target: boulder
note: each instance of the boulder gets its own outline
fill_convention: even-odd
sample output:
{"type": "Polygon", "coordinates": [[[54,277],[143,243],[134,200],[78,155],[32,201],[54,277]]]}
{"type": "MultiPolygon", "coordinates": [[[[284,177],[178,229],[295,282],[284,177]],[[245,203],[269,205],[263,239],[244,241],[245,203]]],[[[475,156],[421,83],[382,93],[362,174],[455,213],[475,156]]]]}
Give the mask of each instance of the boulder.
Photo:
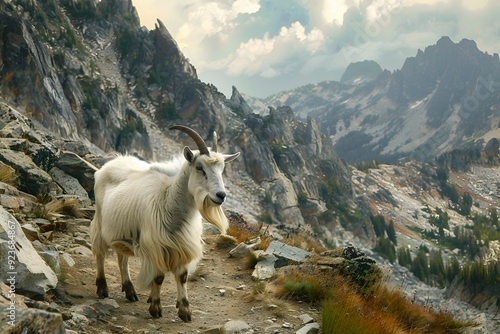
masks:
{"type": "Polygon", "coordinates": [[[0,321],[2,324],[2,333],[8,334],[27,333],[41,333],[62,334],[66,333],[63,322],[62,314],[36,309],[21,309],[9,310],[8,307],[0,306],[0,321]]]}
{"type": "Polygon", "coordinates": [[[250,326],[245,322],[241,320],[231,320],[226,323],[225,323],[223,327],[224,333],[228,334],[239,333],[243,333],[249,330],[250,330],[250,326]]]}
{"type": "Polygon", "coordinates": [[[313,254],[306,259],[305,263],[314,267],[319,267],[327,271],[344,275],[350,277],[353,282],[360,286],[367,286],[377,281],[382,275],[380,268],[376,265],[376,261],[366,256],[358,249],[352,246],[347,246],[323,252],[319,254],[313,254]]]}
{"type": "Polygon", "coordinates": [[[273,240],[269,245],[266,251],[267,253],[275,255],[278,259],[278,260],[275,266],[278,267],[284,266],[293,263],[302,263],[307,257],[311,255],[311,253],[304,250],[300,248],[288,245],[279,241],[273,240]]]}
{"type": "Polygon", "coordinates": [[[78,199],[81,206],[86,207],[91,205],[91,201],[86,190],[85,190],[77,179],[69,175],[62,170],[54,166],[49,172],[54,181],[63,189],[66,194],[71,195],[75,195],[78,199]]]}
{"type": "Polygon", "coordinates": [[[56,287],[58,280],[56,275],[53,271],[40,256],[24,234],[20,225],[16,219],[4,209],[0,207],[0,277],[1,281],[9,285],[14,285],[16,293],[27,295],[34,299],[43,299],[46,292],[51,289],[56,287]]]}
{"type": "Polygon", "coordinates": [[[0,149],[0,161],[12,167],[17,171],[21,178],[21,183],[19,189],[35,196],[41,195],[45,195],[52,192],[60,193],[61,189],[55,184],[49,174],[38,167],[29,156],[21,152],[4,149],[0,149]]]}
{"type": "Polygon", "coordinates": [[[93,165],[73,152],[67,151],[62,151],[60,154],[59,159],[55,165],[55,166],[63,171],[67,174],[77,179],[83,188],[89,193],[93,192],[94,180],[94,173],[99,169],[93,165]]]}
{"type": "Polygon", "coordinates": [[[266,280],[270,279],[274,276],[275,272],[275,263],[278,259],[273,255],[271,255],[265,259],[264,260],[257,263],[252,274],[252,279],[258,281],[266,280]]]}
{"type": "Polygon", "coordinates": [[[241,242],[239,245],[229,251],[229,255],[232,257],[237,258],[243,258],[251,254],[252,251],[251,250],[248,245],[244,244],[246,243],[241,242]]]}
{"type": "Polygon", "coordinates": [[[27,212],[33,212],[38,205],[36,197],[18,190],[14,186],[4,183],[0,182],[0,204],[3,208],[8,209],[12,209],[16,211],[27,212]]]}
{"type": "Polygon", "coordinates": [[[7,308],[11,305],[15,305],[16,310],[17,309],[24,309],[28,308],[24,301],[24,297],[13,293],[14,291],[15,286],[13,286],[11,291],[11,286],[9,286],[2,282],[0,282],[0,307],[5,307],[7,308]]]}

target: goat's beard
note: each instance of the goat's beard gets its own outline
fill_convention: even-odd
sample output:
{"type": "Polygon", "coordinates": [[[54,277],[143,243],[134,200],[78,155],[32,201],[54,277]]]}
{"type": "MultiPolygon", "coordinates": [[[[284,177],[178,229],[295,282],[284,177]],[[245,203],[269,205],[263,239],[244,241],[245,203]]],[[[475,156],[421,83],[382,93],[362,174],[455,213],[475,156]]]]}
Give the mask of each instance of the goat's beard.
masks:
{"type": "Polygon", "coordinates": [[[229,224],[228,220],[223,211],[221,205],[215,205],[208,195],[204,200],[202,208],[200,212],[203,218],[208,222],[216,227],[220,230],[222,234],[225,234],[229,224]]]}

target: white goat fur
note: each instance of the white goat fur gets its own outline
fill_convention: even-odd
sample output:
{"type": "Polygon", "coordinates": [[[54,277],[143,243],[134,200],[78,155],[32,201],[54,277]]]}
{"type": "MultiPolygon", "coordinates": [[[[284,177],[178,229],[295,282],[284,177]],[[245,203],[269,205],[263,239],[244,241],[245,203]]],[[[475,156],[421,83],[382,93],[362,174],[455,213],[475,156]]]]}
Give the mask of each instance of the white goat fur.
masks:
{"type": "MultiPolygon", "coordinates": [[[[173,272],[182,268],[194,267],[202,256],[203,245],[202,236],[202,217],[215,226],[224,234],[229,224],[219,204],[213,201],[217,192],[224,191],[222,176],[224,164],[236,158],[239,154],[229,155],[213,152],[209,155],[201,154],[196,150],[191,151],[187,146],[184,150],[184,155],[165,163],[148,163],[131,156],[121,156],[105,164],[95,175],[95,187],[96,213],[91,225],[92,251],[97,258],[105,256],[110,246],[126,257],[133,254],[141,259],[141,267],[137,282],[140,289],[150,289],[156,276],[160,273],[173,272]],[[123,244],[128,245],[129,251],[123,251],[123,244]]],[[[178,302],[181,297],[178,285],[178,302]]],[[[126,272],[128,277],[128,264],[125,264],[126,272]]]]}

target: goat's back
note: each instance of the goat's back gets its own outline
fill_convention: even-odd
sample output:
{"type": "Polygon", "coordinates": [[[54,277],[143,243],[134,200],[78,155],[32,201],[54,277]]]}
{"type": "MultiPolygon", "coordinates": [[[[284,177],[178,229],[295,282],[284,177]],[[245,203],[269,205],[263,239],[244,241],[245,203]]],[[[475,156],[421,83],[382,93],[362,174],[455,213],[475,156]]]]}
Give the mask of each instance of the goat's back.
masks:
{"type": "Polygon", "coordinates": [[[131,156],[120,156],[103,165],[95,174],[95,187],[98,188],[103,185],[107,185],[111,186],[116,185],[124,181],[131,176],[134,172],[139,172],[148,170],[150,168],[150,164],[135,157],[131,156]]]}

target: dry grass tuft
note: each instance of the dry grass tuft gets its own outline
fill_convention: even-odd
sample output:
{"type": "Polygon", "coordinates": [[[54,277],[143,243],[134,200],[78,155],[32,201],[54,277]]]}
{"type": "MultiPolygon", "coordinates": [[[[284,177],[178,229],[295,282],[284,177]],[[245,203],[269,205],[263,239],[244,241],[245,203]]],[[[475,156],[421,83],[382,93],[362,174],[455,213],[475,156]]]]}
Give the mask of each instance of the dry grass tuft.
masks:
{"type": "Polygon", "coordinates": [[[210,272],[207,267],[207,266],[199,264],[198,264],[195,270],[188,276],[188,280],[191,282],[202,281],[210,274],[210,272]]]}
{"type": "Polygon", "coordinates": [[[34,213],[33,213],[35,217],[40,218],[44,218],[50,220],[52,220],[61,216],[69,216],[77,218],[81,218],[85,216],[80,209],[82,208],[79,203],[77,198],[62,198],[53,200],[45,204],[39,204],[34,213]]]}
{"type": "Polygon", "coordinates": [[[254,252],[250,252],[248,255],[243,258],[243,268],[246,269],[255,269],[256,264],[260,261],[259,260],[257,256],[254,252]]]}
{"type": "Polygon", "coordinates": [[[442,312],[435,312],[426,307],[412,303],[400,290],[388,288],[386,284],[380,280],[372,287],[360,287],[341,275],[323,271],[311,266],[298,266],[284,272],[275,280],[274,292],[282,298],[294,299],[322,306],[322,323],[323,333],[371,334],[376,333],[460,333],[464,328],[475,324],[461,322],[442,312]]]}
{"type": "Polygon", "coordinates": [[[280,241],[289,245],[303,249],[310,252],[320,253],[327,250],[327,249],[318,242],[318,240],[308,236],[300,234],[294,235],[280,241]]]}
{"type": "Polygon", "coordinates": [[[56,199],[46,204],[45,207],[48,213],[58,215],[64,215],[73,217],[77,218],[81,218],[84,216],[80,210],[81,206],[77,198],[63,198],[59,199],[56,199]]]}
{"type": "Polygon", "coordinates": [[[0,162],[0,182],[2,182],[13,186],[17,186],[18,185],[17,174],[15,170],[11,167],[0,162]]]}
{"type": "Polygon", "coordinates": [[[272,238],[267,229],[263,229],[263,224],[257,225],[248,223],[243,217],[243,215],[232,212],[231,211],[228,217],[229,223],[227,234],[233,237],[237,240],[237,243],[247,243],[253,240],[260,240],[260,244],[258,245],[258,249],[265,250],[269,245],[272,240],[272,238]]]}

